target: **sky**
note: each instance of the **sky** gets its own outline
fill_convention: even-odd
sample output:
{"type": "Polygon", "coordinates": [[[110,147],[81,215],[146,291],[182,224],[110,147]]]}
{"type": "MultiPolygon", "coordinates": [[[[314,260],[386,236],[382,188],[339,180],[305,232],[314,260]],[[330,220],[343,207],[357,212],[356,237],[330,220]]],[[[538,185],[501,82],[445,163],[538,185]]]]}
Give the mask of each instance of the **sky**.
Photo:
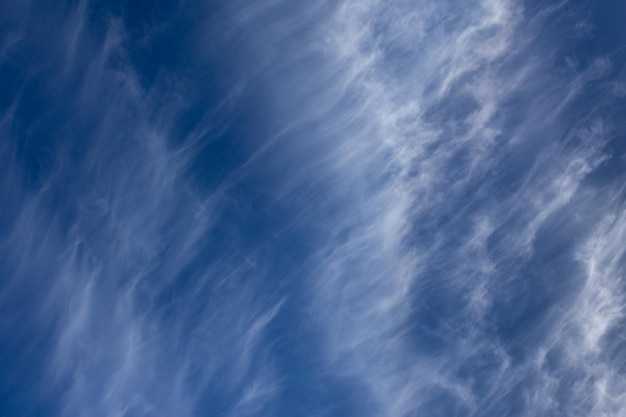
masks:
{"type": "Polygon", "coordinates": [[[455,417],[602,417],[626,415],[626,64],[626,4],[617,0],[151,0],[4,0],[0,2],[0,416],[135,417],[152,416],[455,417]]]}

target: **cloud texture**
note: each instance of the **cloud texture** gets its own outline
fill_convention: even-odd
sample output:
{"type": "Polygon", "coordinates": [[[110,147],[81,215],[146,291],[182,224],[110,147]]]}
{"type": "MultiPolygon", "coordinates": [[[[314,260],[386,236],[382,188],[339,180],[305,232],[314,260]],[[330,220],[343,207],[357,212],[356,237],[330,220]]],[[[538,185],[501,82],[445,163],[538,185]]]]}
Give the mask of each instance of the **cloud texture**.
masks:
{"type": "Polygon", "coordinates": [[[0,414],[80,416],[482,416],[619,416],[626,412],[624,353],[626,234],[624,129],[619,114],[624,105],[623,32],[602,7],[584,2],[344,0],[301,3],[285,0],[216,2],[170,1],[141,6],[130,2],[70,1],[54,6],[35,0],[0,4],[0,70],[1,74],[0,176],[0,331],[1,337],[0,414]]]}

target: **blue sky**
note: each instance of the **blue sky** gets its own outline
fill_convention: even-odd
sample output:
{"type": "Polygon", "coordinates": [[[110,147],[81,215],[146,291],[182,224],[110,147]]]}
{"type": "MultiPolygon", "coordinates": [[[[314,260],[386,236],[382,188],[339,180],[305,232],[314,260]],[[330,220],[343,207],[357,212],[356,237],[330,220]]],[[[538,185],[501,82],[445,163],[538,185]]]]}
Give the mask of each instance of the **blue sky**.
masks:
{"type": "Polygon", "coordinates": [[[0,10],[0,416],[310,416],[314,417],[519,416],[620,416],[626,414],[626,126],[626,34],[622,25],[626,7],[620,1],[378,0],[87,1],[4,0],[0,10]]]}

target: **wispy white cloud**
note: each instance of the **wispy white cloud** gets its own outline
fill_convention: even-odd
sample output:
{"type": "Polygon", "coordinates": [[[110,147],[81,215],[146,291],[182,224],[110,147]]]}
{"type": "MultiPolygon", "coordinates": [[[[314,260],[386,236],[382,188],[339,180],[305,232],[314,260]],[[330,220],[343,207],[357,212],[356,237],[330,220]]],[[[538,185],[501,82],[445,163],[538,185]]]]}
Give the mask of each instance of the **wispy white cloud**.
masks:
{"type": "MultiPolygon", "coordinates": [[[[68,93],[68,108],[46,113],[28,127],[19,123],[24,98],[19,94],[0,121],[0,134],[19,144],[47,120],[61,114],[49,165],[32,161],[10,141],[0,145],[0,161],[7,161],[0,187],[11,199],[0,250],[10,276],[1,287],[0,305],[31,293],[27,326],[51,327],[49,365],[41,380],[59,391],[62,415],[196,415],[213,406],[212,413],[236,416],[278,414],[280,397],[299,371],[347,388],[349,409],[363,416],[456,415],[619,415],[624,409],[622,368],[623,281],[626,222],[619,186],[601,185],[596,173],[612,159],[610,144],[616,128],[601,108],[624,94],[611,55],[582,60],[561,55],[564,38],[544,39],[546,24],[570,6],[567,1],[530,11],[509,0],[444,1],[364,0],[302,4],[273,0],[256,2],[237,1],[219,9],[219,19],[197,19],[185,57],[202,69],[216,49],[228,49],[236,80],[208,109],[195,109],[201,70],[176,75],[161,68],[145,80],[131,57],[134,38],[122,17],[92,16],[89,1],[70,6],[59,37],[50,37],[53,77],[68,93]],[[245,137],[235,145],[244,157],[224,174],[222,165],[194,173],[202,153],[239,118],[245,137]],[[275,353],[290,350],[299,361],[306,355],[319,370],[289,370],[275,353]],[[259,121],[239,115],[237,107],[243,99],[262,101],[259,121]],[[251,193],[268,194],[266,207],[244,196],[249,180],[251,193]],[[279,212],[278,226],[263,223],[262,210],[279,212]],[[292,340],[293,328],[275,330],[286,322],[298,324],[304,340],[292,340]],[[214,176],[211,188],[199,186],[194,175],[214,176]],[[178,129],[184,117],[197,111],[197,123],[178,129]],[[286,257],[298,267],[280,269],[286,257]],[[284,310],[298,317],[279,322],[284,310]],[[255,223],[248,241],[245,222],[255,223]]],[[[566,33],[573,39],[585,36],[589,18],[571,13],[566,33]]],[[[29,33],[2,39],[2,60],[29,33]]],[[[168,26],[143,29],[142,46],[168,26]]]]}
{"type": "MultiPolygon", "coordinates": [[[[245,407],[261,398],[270,399],[278,391],[269,352],[264,351],[264,334],[285,300],[257,297],[261,269],[254,266],[254,253],[240,254],[229,240],[221,242],[221,252],[204,253],[228,202],[223,193],[203,194],[192,182],[187,172],[198,148],[185,146],[198,140],[193,130],[189,139],[168,137],[182,109],[172,108],[166,97],[185,93],[157,83],[147,92],[139,83],[127,55],[123,22],[110,18],[102,39],[86,23],[90,5],[81,1],[63,31],[69,35],[57,39],[67,52],[56,75],[60,83],[70,83],[80,73],[79,93],[68,99],[74,110],[54,109],[65,117],[70,128],[54,135],[68,135],[50,145],[53,168],[42,172],[43,179],[29,190],[19,186],[20,172],[24,178],[31,168],[14,146],[2,146],[3,159],[10,159],[11,180],[2,184],[16,207],[13,223],[1,243],[2,257],[10,262],[10,274],[2,288],[2,301],[28,291],[37,295],[24,311],[42,327],[52,328],[48,368],[42,375],[46,385],[60,391],[61,414],[70,416],[195,415],[207,395],[223,391],[225,407],[245,407]],[[97,51],[86,50],[86,45],[97,45],[97,51]]],[[[3,136],[20,135],[15,129],[15,114],[8,112],[3,119],[3,136]]]]}
{"type": "MultiPolygon", "coordinates": [[[[537,48],[538,29],[557,9],[544,9],[528,21],[518,4],[504,1],[486,1],[468,5],[362,1],[349,1],[339,4],[320,35],[321,48],[311,50],[328,60],[319,72],[301,69],[299,82],[319,82],[318,73],[334,74],[324,80],[324,88],[304,96],[292,96],[293,101],[316,101],[317,113],[304,112],[296,122],[313,128],[311,134],[292,128],[294,140],[328,143],[315,149],[322,155],[288,183],[304,184],[319,181],[326,190],[308,204],[325,242],[315,258],[309,279],[313,297],[309,311],[322,329],[328,367],[338,376],[349,378],[367,392],[367,410],[374,415],[410,415],[420,409],[426,413],[480,415],[482,409],[504,410],[501,400],[516,393],[528,372],[514,359],[511,345],[498,334],[498,309],[514,311],[510,320],[518,320],[527,306],[514,304],[516,287],[532,292],[533,276],[524,271],[537,250],[537,234],[581,203],[576,197],[585,178],[608,159],[604,149],[608,134],[601,119],[581,120],[568,127],[564,121],[589,79],[605,77],[611,63],[601,57],[588,69],[557,80],[548,47],[537,48]],[[426,338],[433,351],[415,341],[420,332],[435,332],[426,338]],[[486,361],[480,377],[467,375],[468,369],[486,361]],[[436,320],[438,325],[422,325],[420,321],[436,320]],[[445,403],[438,412],[435,403],[445,403]]],[[[294,199],[303,191],[298,186],[288,185],[294,199]]],[[[529,334],[529,350],[542,345],[529,334]]],[[[526,399],[525,407],[548,407],[526,399]]]]}

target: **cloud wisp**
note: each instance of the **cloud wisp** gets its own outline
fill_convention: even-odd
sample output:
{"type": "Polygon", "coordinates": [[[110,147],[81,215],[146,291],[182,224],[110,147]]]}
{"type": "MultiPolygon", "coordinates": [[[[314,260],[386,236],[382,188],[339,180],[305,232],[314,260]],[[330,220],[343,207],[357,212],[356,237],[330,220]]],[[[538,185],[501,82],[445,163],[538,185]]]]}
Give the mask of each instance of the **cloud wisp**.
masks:
{"type": "MultiPolygon", "coordinates": [[[[283,95],[288,110],[303,105],[303,113],[290,113],[291,125],[285,136],[293,139],[294,158],[307,160],[298,177],[290,179],[285,198],[296,198],[312,189],[324,189],[306,203],[322,242],[309,270],[310,314],[319,325],[327,365],[337,377],[353,382],[359,415],[463,415],[597,412],[618,407],[602,396],[559,398],[569,381],[559,381],[550,395],[541,381],[543,370],[534,368],[537,352],[543,352],[561,328],[551,320],[564,320],[571,309],[598,320],[581,325],[593,345],[621,313],[620,299],[610,298],[599,304],[585,300],[587,289],[576,290],[586,274],[579,261],[577,240],[583,241],[599,219],[589,213],[602,194],[584,181],[611,156],[605,147],[612,134],[599,109],[610,104],[610,97],[594,103],[583,118],[571,121],[592,80],[603,80],[611,73],[608,57],[597,57],[587,69],[559,67],[548,58],[564,46],[561,38],[546,46],[540,31],[568,5],[564,3],[529,13],[518,3],[505,1],[480,1],[460,6],[452,2],[380,2],[367,0],[340,2],[312,38],[312,48],[302,53],[304,62],[321,62],[317,71],[304,64],[281,83],[318,86],[313,90],[290,88],[297,93],[283,95]],[[559,243],[563,252],[551,259],[543,253],[559,243]],[[298,149],[310,149],[313,142],[318,156],[306,158],[298,149]]],[[[594,368],[597,358],[579,356],[564,364],[563,372],[594,368]]],[[[622,291],[603,286],[593,298],[622,291]]],[[[588,382],[603,392],[604,381],[588,382]]]]}
{"type": "MultiPolygon", "coordinates": [[[[83,2],[68,11],[67,25],[44,28],[68,34],[49,39],[46,75],[60,85],[60,91],[44,90],[40,99],[49,110],[32,110],[30,87],[37,82],[39,68],[26,67],[22,86],[2,120],[3,193],[11,203],[3,207],[3,237],[1,246],[5,278],[0,296],[4,306],[11,306],[12,299],[23,300],[20,309],[7,311],[6,321],[18,322],[33,339],[22,347],[26,352],[44,346],[46,352],[31,395],[49,398],[58,394],[58,415],[128,416],[133,415],[194,415],[207,396],[225,397],[215,408],[241,416],[258,409],[258,402],[272,395],[272,364],[263,342],[265,330],[280,310],[281,299],[261,299],[258,279],[261,269],[255,253],[243,253],[234,242],[216,232],[229,203],[226,191],[200,192],[187,173],[198,152],[197,135],[209,138],[216,127],[205,124],[189,131],[187,137],[172,137],[180,117],[191,105],[175,97],[190,94],[184,82],[172,85],[165,76],[146,88],[127,57],[133,36],[113,14],[99,23],[94,4],[83,2]],[[93,27],[105,30],[101,36],[93,27]]],[[[20,50],[3,59],[14,65],[38,65],[20,62],[20,50]]],[[[37,33],[21,41],[26,44],[39,41],[37,33]]],[[[219,111],[219,104],[203,110],[210,114],[219,111]]]]}

